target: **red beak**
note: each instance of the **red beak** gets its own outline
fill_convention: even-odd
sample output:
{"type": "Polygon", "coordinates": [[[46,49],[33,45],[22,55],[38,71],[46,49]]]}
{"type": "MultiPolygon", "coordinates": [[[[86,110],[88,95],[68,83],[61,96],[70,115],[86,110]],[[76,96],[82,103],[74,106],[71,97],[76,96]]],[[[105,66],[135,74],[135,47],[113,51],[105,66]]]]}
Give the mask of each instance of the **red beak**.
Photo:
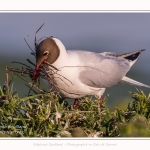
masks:
{"type": "Polygon", "coordinates": [[[33,80],[36,82],[38,75],[38,71],[39,67],[37,66],[34,71],[33,74],[33,80]]]}
{"type": "Polygon", "coordinates": [[[36,82],[38,75],[39,68],[42,63],[48,59],[43,59],[45,60],[41,60],[40,62],[37,62],[36,67],[33,73],[33,80],[36,82]]]}

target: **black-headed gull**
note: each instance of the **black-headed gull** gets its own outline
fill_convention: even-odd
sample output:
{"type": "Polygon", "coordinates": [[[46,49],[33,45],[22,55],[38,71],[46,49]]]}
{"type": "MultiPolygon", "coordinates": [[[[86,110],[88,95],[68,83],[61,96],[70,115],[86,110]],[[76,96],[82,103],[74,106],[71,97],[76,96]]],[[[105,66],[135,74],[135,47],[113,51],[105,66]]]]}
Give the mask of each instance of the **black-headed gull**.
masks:
{"type": "MultiPolygon", "coordinates": [[[[41,42],[39,44],[36,48],[36,68],[34,72],[34,80],[36,80],[37,72],[39,68],[43,62],[47,62],[55,67],[59,70],[59,75],[54,73],[54,79],[57,86],[60,87],[59,91],[62,97],[67,98],[80,98],[87,95],[97,95],[100,99],[103,94],[106,88],[115,85],[115,84],[124,82],[138,86],[142,86],[150,88],[150,86],[144,84],[129,78],[125,76],[130,69],[132,65],[136,62],[140,54],[144,50],[140,50],[132,52],[119,55],[109,52],[98,53],[86,51],[76,50],[67,50],[61,41],[56,38],[50,37],[45,39],[41,42]]],[[[51,85],[47,80],[48,85],[52,86],[51,85]]]]}

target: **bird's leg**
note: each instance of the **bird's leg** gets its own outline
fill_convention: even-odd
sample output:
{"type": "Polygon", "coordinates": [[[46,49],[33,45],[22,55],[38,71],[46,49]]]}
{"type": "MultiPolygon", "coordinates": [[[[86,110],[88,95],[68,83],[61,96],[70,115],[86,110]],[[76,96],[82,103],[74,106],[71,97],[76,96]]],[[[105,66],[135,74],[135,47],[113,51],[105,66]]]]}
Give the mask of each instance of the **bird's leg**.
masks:
{"type": "Polygon", "coordinates": [[[103,100],[102,95],[100,98],[99,96],[99,101],[102,102],[103,100]]]}
{"type": "MultiPolygon", "coordinates": [[[[103,101],[102,97],[103,96],[99,97],[98,101],[99,99],[98,104],[98,112],[100,115],[101,116],[101,105],[103,101]]],[[[100,118],[101,118],[102,117],[100,117],[100,118]]]]}
{"type": "Polygon", "coordinates": [[[75,99],[73,106],[74,109],[78,106],[79,102],[79,100],[77,99],[75,99]]]}

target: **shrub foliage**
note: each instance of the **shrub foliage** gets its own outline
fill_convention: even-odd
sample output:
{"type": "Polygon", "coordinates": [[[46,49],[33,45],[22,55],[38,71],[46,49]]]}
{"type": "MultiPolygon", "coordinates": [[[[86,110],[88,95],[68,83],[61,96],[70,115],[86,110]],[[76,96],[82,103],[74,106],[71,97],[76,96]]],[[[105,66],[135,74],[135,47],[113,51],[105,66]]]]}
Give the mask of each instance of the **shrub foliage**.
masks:
{"type": "Polygon", "coordinates": [[[27,96],[21,99],[15,91],[13,94],[12,90],[8,93],[5,86],[0,87],[0,137],[149,137],[150,135],[150,95],[146,96],[143,91],[137,89],[136,92],[131,93],[133,100],[130,102],[125,110],[120,109],[115,107],[111,112],[106,105],[107,97],[100,101],[96,96],[89,97],[85,97],[79,100],[79,105],[75,108],[65,100],[60,101],[58,96],[54,92],[50,92],[46,94],[38,94],[27,96]]]}

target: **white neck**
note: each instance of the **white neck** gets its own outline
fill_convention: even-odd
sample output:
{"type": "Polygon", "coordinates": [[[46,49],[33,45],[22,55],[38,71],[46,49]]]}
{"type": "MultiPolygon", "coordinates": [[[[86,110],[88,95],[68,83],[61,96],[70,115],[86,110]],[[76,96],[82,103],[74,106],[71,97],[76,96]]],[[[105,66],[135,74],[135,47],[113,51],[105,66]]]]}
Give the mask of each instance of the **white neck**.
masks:
{"type": "Polygon", "coordinates": [[[60,51],[59,57],[58,58],[52,65],[56,67],[57,68],[61,67],[65,65],[67,64],[65,64],[66,60],[67,58],[68,60],[68,57],[66,49],[62,42],[58,39],[57,38],[53,38],[53,39],[57,45],[60,51]]]}

